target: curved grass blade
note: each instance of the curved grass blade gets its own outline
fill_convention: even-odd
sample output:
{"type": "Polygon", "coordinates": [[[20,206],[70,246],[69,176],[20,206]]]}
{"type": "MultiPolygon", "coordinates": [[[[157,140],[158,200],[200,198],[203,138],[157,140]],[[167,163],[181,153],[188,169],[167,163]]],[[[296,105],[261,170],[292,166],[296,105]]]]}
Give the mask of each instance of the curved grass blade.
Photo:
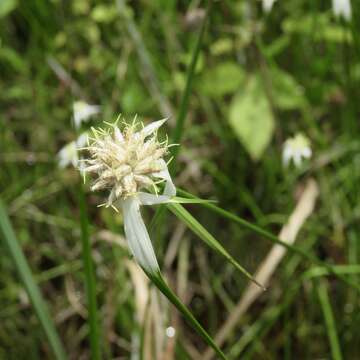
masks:
{"type": "Polygon", "coordinates": [[[7,246],[22,281],[26,289],[37,316],[43,328],[56,359],[63,360],[67,358],[62,344],[53,322],[48,312],[47,307],[33,276],[30,268],[20,246],[13,229],[2,201],[0,199],[0,232],[2,235],[4,241],[7,246]]]}
{"type": "Polygon", "coordinates": [[[210,247],[222,255],[233,265],[242,273],[248,278],[264,290],[265,290],[264,286],[258,283],[254,277],[236,261],[216,239],[180,204],[174,204],[167,204],[167,207],[181,220],[197,235],[210,247]]]}
{"type": "MultiPolygon", "coordinates": [[[[340,280],[353,288],[359,292],[360,292],[360,284],[354,282],[350,280],[335,270],[334,271],[334,267],[303,250],[293,245],[290,245],[284,242],[276,236],[258,226],[251,223],[235,215],[230,212],[219,207],[211,203],[201,203],[201,205],[222,216],[260,235],[273,243],[278,244],[286,248],[290,251],[297,254],[311,262],[311,263],[319,265],[325,268],[332,274],[340,280]]],[[[197,197],[183,190],[177,189],[177,192],[183,195],[192,198],[197,198],[197,197]]]]}
{"type": "Polygon", "coordinates": [[[219,357],[224,360],[227,360],[227,358],[212,338],[201,325],[196,319],[185,305],[181,301],[170,288],[166,283],[164,279],[160,273],[154,274],[150,274],[145,271],[147,275],[156,286],[180,312],[190,324],[205,341],[208,345],[212,347],[219,357]]]}

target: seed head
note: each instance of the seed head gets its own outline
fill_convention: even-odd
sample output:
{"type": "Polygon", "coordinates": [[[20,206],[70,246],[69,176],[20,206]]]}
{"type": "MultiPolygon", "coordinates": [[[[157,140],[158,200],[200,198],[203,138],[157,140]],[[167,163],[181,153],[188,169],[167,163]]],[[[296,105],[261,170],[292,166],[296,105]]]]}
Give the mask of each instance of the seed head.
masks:
{"type": "Polygon", "coordinates": [[[106,206],[111,206],[116,199],[120,198],[125,199],[130,196],[134,196],[142,189],[152,188],[157,192],[156,184],[162,181],[157,175],[166,168],[166,164],[163,158],[166,154],[168,150],[168,141],[159,142],[157,138],[157,130],[166,120],[157,121],[145,127],[135,118],[131,124],[123,123],[124,128],[121,132],[116,122],[107,129],[93,129],[93,137],[89,137],[87,149],[90,155],[90,159],[85,160],[85,166],[83,171],[96,174],[97,177],[91,188],[92,191],[107,189],[111,191],[106,206]]]}

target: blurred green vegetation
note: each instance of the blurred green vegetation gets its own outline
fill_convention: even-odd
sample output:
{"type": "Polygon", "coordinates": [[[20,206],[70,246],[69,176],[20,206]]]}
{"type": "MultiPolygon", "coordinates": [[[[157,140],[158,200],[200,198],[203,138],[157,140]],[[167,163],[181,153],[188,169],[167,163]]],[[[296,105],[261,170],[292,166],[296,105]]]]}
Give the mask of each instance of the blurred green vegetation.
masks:
{"type": "MultiPolygon", "coordinates": [[[[269,14],[263,13],[260,1],[225,1],[214,1],[196,69],[177,165],[176,185],[202,198],[216,199],[221,207],[276,234],[286,222],[309,178],[316,179],[320,192],[315,209],[302,227],[296,242],[297,247],[333,265],[355,265],[359,263],[360,171],[360,5],[353,1],[353,17],[351,22],[335,18],[331,11],[331,1],[278,0],[269,14]],[[301,131],[310,139],[314,156],[299,168],[282,166],[283,141],[301,131]]],[[[77,138],[71,121],[73,102],[81,100],[101,105],[102,113],[83,126],[83,130],[113,119],[120,113],[129,120],[136,114],[146,122],[170,116],[168,132],[173,128],[186,81],[186,74],[207,4],[200,1],[147,0],[131,1],[39,1],[1,0],[0,8],[0,197],[6,204],[17,235],[71,359],[89,359],[87,313],[84,303],[84,277],[81,260],[80,217],[77,199],[80,177],[74,168],[59,169],[57,154],[63,145],[77,138]]],[[[268,287],[227,336],[223,349],[230,359],[360,358],[360,327],[359,293],[326,273],[314,279],[305,275],[313,265],[289,252],[272,277],[268,287]]],[[[87,199],[97,281],[97,293],[101,323],[101,341],[104,358],[128,358],[140,348],[153,349],[144,359],[159,357],[158,332],[150,345],[140,337],[153,327],[161,331],[171,324],[177,329],[177,341],[168,358],[184,359],[200,357],[206,346],[161,297],[156,302],[151,288],[145,318],[155,318],[139,325],[138,286],[128,264],[129,254],[122,245],[122,219],[110,209],[96,208],[106,194],[87,192],[87,199]]],[[[206,329],[215,336],[244,292],[248,281],[221,257],[208,250],[169,213],[152,238],[160,264],[169,281],[206,329]]],[[[52,354],[4,244],[0,242],[0,359],[52,358],[52,354]]],[[[263,238],[198,205],[185,205],[193,216],[212,233],[241,265],[253,273],[272,247],[263,238]]],[[[150,224],[152,210],[143,212],[150,224]]],[[[347,278],[359,283],[357,272],[347,278]]]]}

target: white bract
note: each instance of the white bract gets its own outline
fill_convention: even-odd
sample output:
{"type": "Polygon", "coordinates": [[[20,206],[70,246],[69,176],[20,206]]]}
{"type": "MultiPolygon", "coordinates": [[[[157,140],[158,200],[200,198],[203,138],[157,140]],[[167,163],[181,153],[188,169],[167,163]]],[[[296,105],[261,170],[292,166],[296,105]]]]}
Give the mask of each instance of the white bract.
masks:
{"type": "Polygon", "coordinates": [[[312,151],[310,147],[310,143],[309,139],[302,134],[297,134],[295,137],[287,139],[284,144],[283,149],[283,165],[288,166],[291,160],[294,162],[295,166],[299,167],[304,159],[310,158],[312,154],[312,151]]]}
{"type": "Polygon", "coordinates": [[[78,155],[78,149],[86,145],[87,141],[87,135],[86,133],[79,135],[78,139],[67,144],[59,151],[57,156],[58,158],[58,163],[59,167],[64,168],[71,164],[75,167],[78,167],[79,158],[78,155]]]}
{"type": "Polygon", "coordinates": [[[350,21],[351,19],[352,13],[351,4],[350,0],[332,0],[332,6],[334,14],[337,17],[343,17],[345,20],[350,21]]]}
{"type": "Polygon", "coordinates": [[[81,124],[84,122],[88,121],[90,117],[99,113],[100,113],[100,106],[96,105],[90,105],[83,101],[77,101],[73,104],[73,108],[74,124],[76,129],[80,128],[81,124]]]}
{"type": "Polygon", "coordinates": [[[101,205],[110,206],[117,210],[119,206],[123,212],[125,233],[132,253],[137,261],[146,272],[154,274],[160,271],[150,238],[140,213],[140,205],[150,205],[168,202],[176,193],[176,189],[171,179],[164,157],[168,151],[168,141],[159,142],[157,138],[157,130],[167,119],[156,121],[144,127],[135,118],[131,125],[124,123],[124,130],[120,130],[116,123],[111,125],[107,130],[101,129],[93,129],[94,137],[89,137],[89,144],[85,149],[89,152],[90,158],[85,160],[84,172],[95,174],[96,178],[90,190],[109,190],[109,196],[106,203],[101,205]],[[159,195],[157,185],[161,182],[165,182],[163,194],[159,195]],[[152,189],[155,194],[142,191],[152,189]]]}
{"type": "Polygon", "coordinates": [[[263,10],[264,12],[269,13],[271,11],[274,4],[276,0],[262,0],[262,4],[263,10]]]}

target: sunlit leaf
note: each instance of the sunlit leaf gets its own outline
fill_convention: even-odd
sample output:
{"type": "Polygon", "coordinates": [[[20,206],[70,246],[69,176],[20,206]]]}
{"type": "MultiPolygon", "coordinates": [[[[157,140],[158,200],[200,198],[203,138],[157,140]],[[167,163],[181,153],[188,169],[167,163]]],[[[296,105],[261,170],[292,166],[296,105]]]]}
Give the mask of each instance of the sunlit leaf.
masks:
{"type": "Polygon", "coordinates": [[[273,94],[274,101],[277,107],[283,110],[291,110],[303,107],[306,103],[303,89],[291,75],[284,71],[276,68],[273,68],[270,73],[271,75],[271,82],[273,94]]]}
{"type": "Polygon", "coordinates": [[[0,18],[4,17],[14,10],[17,6],[18,5],[18,1],[16,0],[1,0],[0,3],[0,18]]]}
{"type": "Polygon", "coordinates": [[[256,160],[260,159],[263,153],[270,142],[274,131],[274,121],[271,109],[261,82],[259,78],[255,76],[251,76],[249,80],[242,90],[235,95],[230,105],[229,116],[229,120],[230,124],[233,129],[235,134],[253,159],[256,160]]]}
{"type": "Polygon", "coordinates": [[[213,96],[222,96],[227,94],[231,94],[238,90],[240,85],[244,79],[245,76],[244,71],[240,66],[234,62],[223,62],[218,64],[215,68],[211,69],[204,73],[200,83],[200,87],[203,93],[213,96]]]}

